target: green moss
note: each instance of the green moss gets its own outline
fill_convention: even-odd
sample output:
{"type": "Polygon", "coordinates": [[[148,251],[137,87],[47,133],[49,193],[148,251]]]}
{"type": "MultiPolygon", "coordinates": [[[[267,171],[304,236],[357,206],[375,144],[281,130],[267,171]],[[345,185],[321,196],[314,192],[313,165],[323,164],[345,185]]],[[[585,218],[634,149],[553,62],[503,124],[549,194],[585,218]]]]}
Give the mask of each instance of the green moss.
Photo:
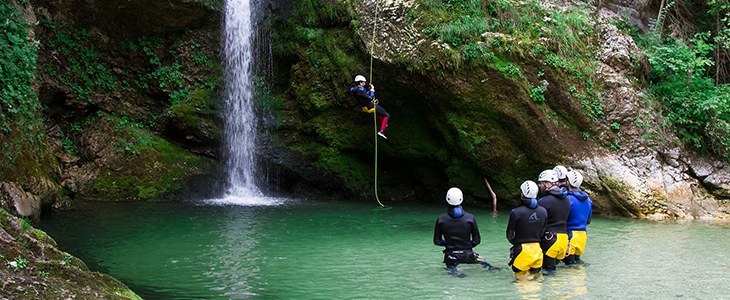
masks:
{"type": "Polygon", "coordinates": [[[22,17],[23,13],[18,5],[4,0],[0,5],[0,17],[3,21],[0,25],[3,33],[0,37],[0,88],[0,103],[2,107],[0,111],[0,181],[28,182],[32,178],[45,178],[49,176],[48,170],[58,169],[58,165],[50,150],[42,121],[41,106],[37,96],[32,88],[35,75],[38,42],[29,39],[28,31],[31,24],[27,24],[22,17]]]}
{"type": "Polygon", "coordinates": [[[175,92],[170,95],[171,103],[167,111],[170,116],[183,128],[193,128],[199,125],[201,118],[209,118],[219,112],[220,104],[217,95],[214,95],[212,90],[206,89],[194,89],[186,88],[175,92]]]}
{"type": "Polygon", "coordinates": [[[3,271],[4,285],[3,295],[13,299],[26,299],[31,294],[40,295],[44,298],[61,299],[72,297],[83,299],[142,299],[121,282],[107,275],[96,272],[90,272],[85,263],[69,254],[58,249],[55,242],[44,232],[24,223],[24,221],[8,214],[4,209],[0,208],[0,228],[13,238],[0,246],[0,268],[8,268],[7,272],[3,271]],[[13,266],[9,265],[12,260],[13,266]]]}
{"type": "Polygon", "coordinates": [[[318,149],[318,159],[312,165],[327,174],[337,175],[344,183],[345,187],[352,191],[363,193],[368,193],[374,176],[373,167],[370,163],[365,163],[351,156],[344,155],[339,151],[333,148],[325,148],[323,147],[318,149]]]}
{"type": "Polygon", "coordinates": [[[112,115],[108,115],[98,121],[105,126],[115,126],[117,142],[116,147],[117,157],[123,160],[111,162],[114,170],[109,169],[102,172],[85,186],[80,194],[88,198],[100,200],[105,200],[111,197],[115,200],[132,199],[158,199],[169,194],[181,191],[188,180],[195,177],[209,175],[215,167],[212,160],[195,155],[155,135],[148,129],[135,123],[122,125],[119,118],[112,115]]]}
{"type": "MultiPolygon", "coordinates": [[[[553,18],[558,11],[533,0],[518,4],[506,1],[426,1],[408,12],[421,25],[431,26],[423,32],[450,45],[450,49],[425,53],[414,61],[404,57],[394,58],[397,63],[385,63],[375,58],[372,76],[378,89],[378,97],[393,117],[386,134],[392,139],[378,142],[378,178],[383,192],[397,196],[434,191],[441,193],[450,185],[459,185],[478,198],[492,198],[483,181],[486,176],[497,193],[514,196],[521,181],[532,178],[551,161],[557,160],[559,141],[544,138],[538,129],[557,130],[568,135],[574,130],[577,137],[588,128],[578,100],[595,96],[587,61],[594,59],[587,39],[576,30],[591,20],[584,9],[553,18]],[[550,38],[565,34],[581,49],[551,43],[550,38]],[[566,85],[577,87],[568,94],[566,85]]],[[[274,97],[280,100],[276,108],[285,122],[279,123],[277,138],[289,147],[314,160],[313,167],[342,179],[348,189],[363,194],[371,194],[374,170],[373,115],[361,113],[346,90],[353,76],[359,74],[369,76],[369,43],[361,41],[361,23],[340,18],[315,16],[317,10],[342,9],[323,1],[310,0],[303,4],[278,34],[274,44],[280,68],[278,86],[274,97]]],[[[590,102],[592,107],[600,106],[600,102],[590,102]]]]}

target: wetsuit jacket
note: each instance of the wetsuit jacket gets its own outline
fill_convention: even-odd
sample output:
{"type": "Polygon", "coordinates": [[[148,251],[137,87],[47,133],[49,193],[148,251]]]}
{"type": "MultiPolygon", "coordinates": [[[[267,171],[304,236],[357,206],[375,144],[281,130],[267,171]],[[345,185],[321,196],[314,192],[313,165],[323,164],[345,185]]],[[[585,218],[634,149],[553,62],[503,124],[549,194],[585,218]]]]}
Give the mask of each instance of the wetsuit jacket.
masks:
{"type": "Polygon", "coordinates": [[[538,200],[538,204],[546,209],[548,216],[545,232],[563,233],[567,233],[566,225],[568,216],[570,212],[570,202],[566,197],[566,193],[561,191],[562,190],[558,188],[547,189],[547,195],[538,200]]]}
{"type": "Polygon", "coordinates": [[[367,107],[371,108],[372,107],[371,103],[372,99],[374,96],[374,91],[366,90],[365,87],[361,87],[358,85],[352,85],[349,91],[353,94],[353,95],[358,104],[363,107],[367,107]]]}
{"type": "Polygon", "coordinates": [[[546,228],[548,214],[545,208],[535,204],[532,208],[530,203],[536,200],[529,198],[521,198],[523,206],[513,209],[510,214],[506,232],[508,240],[514,245],[519,245],[525,243],[540,242],[546,228]]]}
{"type": "Polygon", "coordinates": [[[446,246],[446,250],[470,250],[475,246],[479,244],[481,239],[476,220],[472,214],[465,212],[461,206],[449,206],[448,212],[443,214],[438,217],[435,225],[434,236],[434,244],[446,246]],[[442,236],[446,243],[441,245],[442,236]]]}
{"type": "Polygon", "coordinates": [[[575,190],[567,191],[567,197],[571,203],[571,207],[567,222],[567,230],[571,231],[575,230],[584,231],[586,230],[586,225],[589,224],[592,217],[592,202],[588,195],[583,191],[575,190]]]}

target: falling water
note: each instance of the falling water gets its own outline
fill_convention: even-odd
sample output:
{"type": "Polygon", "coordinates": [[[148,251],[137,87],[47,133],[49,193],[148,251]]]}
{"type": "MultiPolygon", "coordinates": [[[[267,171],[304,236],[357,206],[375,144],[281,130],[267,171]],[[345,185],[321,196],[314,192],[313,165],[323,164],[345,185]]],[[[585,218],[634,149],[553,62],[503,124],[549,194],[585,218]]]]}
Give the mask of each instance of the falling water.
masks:
{"type": "Polygon", "coordinates": [[[256,181],[256,173],[257,169],[255,155],[257,116],[254,109],[255,91],[254,79],[257,61],[255,47],[258,43],[256,20],[259,19],[257,0],[227,0],[225,6],[224,29],[224,62],[226,71],[224,116],[225,122],[224,133],[225,137],[223,153],[228,174],[227,181],[227,191],[225,197],[213,201],[217,202],[247,205],[277,205],[280,200],[265,197],[257,186],[256,181]]]}

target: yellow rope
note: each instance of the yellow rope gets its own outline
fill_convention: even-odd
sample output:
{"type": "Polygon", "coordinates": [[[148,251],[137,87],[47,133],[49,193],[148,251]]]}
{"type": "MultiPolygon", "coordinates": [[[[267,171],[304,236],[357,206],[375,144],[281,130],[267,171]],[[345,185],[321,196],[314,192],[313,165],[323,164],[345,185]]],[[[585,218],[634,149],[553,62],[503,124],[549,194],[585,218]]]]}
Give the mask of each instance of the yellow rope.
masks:
{"type": "MultiPolygon", "coordinates": [[[[374,185],[374,189],[375,197],[378,203],[381,207],[385,207],[379,199],[377,187],[378,187],[377,179],[378,173],[378,139],[377,108],[377,100],[373,96],[373,107],[374,125],[375,129],[374,133],[375,143],[375,166],[374,185]]],[[[372,85],[373,79],[372,74],[373,66],[374,40],[376,32],[377,18],[377,14],[378,10],[377,1],[375,1],[375,12],[373,22],[373,30],[371,40],[371,46],[370,69],[369,78],[371,79],[370,82],[372,85]]]]}

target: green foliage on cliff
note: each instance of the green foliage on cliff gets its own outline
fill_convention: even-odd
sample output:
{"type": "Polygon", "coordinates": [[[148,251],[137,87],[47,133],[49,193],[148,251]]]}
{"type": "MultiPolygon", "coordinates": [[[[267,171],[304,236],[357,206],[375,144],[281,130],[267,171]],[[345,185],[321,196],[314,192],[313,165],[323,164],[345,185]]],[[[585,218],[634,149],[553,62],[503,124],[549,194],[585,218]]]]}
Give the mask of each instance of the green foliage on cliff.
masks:
{"type": "Polygon", "coordinates": [[[31,175],[46,176],[48,170],[52,170],[56,164],[49,155],[49,149],[42,120],[40,103],[32,85],[35,75],[38,43],[30,39],[28,32],[30,25],[23,21],[21,8],[15,5],[11,1],[3,0],[0,4],[0,28],[2,32],[0,36],[0,90],[0,180],[16,181],[31,175]]]}
{"type": "Polygon", "coordinates": [[[46,65],[46,71],[68,87],[74,92],[76,97],[85,101],[92,102],[94,97],[109,97],[113,91],[131,88],[111,73],[111,67],[100,59],[100,54],[96,49],[92,40],[90,40],[91,34],[84,29],[76,31],[69,26],[59,31],[55,41],[48,42],[47,46],[51,48],[55,48],[57,52],[55,59],[63,60],[68,63],[68,68],[61,68],[57,71],[46,65]]]}
{"type": "Polygon", "coordinates": [[[712,1],[708,1],[709,6],[697,11],[700,16],[716,16],[717,24],[705,24],[701,21],[697,22],[695,30],[700,31],[683,38],[679,35],[666,34],[660,31],[665,14],[671,13],[675,2],[670,2],[659,16],[654,30],[645,36],[633,34],[645,51],[646,56],[651,66],[650,79],[652,95],[662,103],[666,110],[666,117],[677,130],[682,141],[704,153],[715,153],[730,161],[730,86],[727,82],[728,78],[720,79],[721,69],[715,65],[724,63],[718,52],[723,53],[730,49],[730,4],[712,1]]]}
{"type": "Polygon", "coordinates": [[[586,37],[592,34],[593,28],[587,4],[574,3],[575,7],[563,7],[534,0],[516,2],[501,0],[450,0],[444,1],[428,0],[422,2],[418,9],[409,11],[411,18],[417,18],[425,26],[424,33],[450,45],[459,53],[450,65],[456,68],[463,64],[486,65],[493,63],[496,56],[505,56],[517,59],[528,57],[543,58],[550,52],[563,57],[585,61],[592,58],[592,46],[586,37]]]}
{"type": "MultiPolygon", "coordinates": [[[[135,38],[117,39],[98,32],[61,23],[60,19],[44,19],[40,21],[46,41],[42,49],[46,53],[41,70],[59,95],[46,100],[46,113],[59,125],[62,150],[74,155],[78,165],[92,164],[103,171],[80,184],[78,195],[83,198],[102,200],[127,199],[156,199],[184,188],[187,181],[201,174],[209,175],[214,165],[213,160],[193,154],[190,150],[176,146],[161,137],[164,131],[171,140],[185,140],[192,135],[195,139],[192,143],[204,144],[216,139],[220,133],[216,123],[220,109],[219,94],[222,71],[216,56],[218,45],[200,45],[212,38],[206,33],[191,30],[167,35],[148,35],[135,38]]],[[[203,6],[215,3],[199,1],[203,6]]]]}
{"type": "Polygon", "coordinates": [[[559,80],[569,82],[573,88],[568,94],[580,103],[586,115],[595,121],[603,118],[602,102],[593,79],[596,64],[595,55],[596,46],[591,43],[594,32],[591,13],[593,8],[588,3],[574,2],[570,4],[552,3],[534,0],[516,2],[503,0],[457,0],[437,1],[426,0],[417,8],[409,11],[410,17],[425,26],[423,32],[441,42],[448,44],[451,50],[424,58],[422,68],[428,70],[435,68],[459,69],[465,66],[490,67],[513,81],[523,81],[529,88],[529,97],[539,104],[544,105],[548,82],[539,77],[549,68],[553,68],[559,80]],[[542,63],[537,77],[527,78],[522,69],[533,69],[534,65],[526,66],[522,64],[536,61],[542,63]]]}
{"type": "MultiPolygon", "coordinates": [[[[109,139],[116,139],[116,143],[113,147],[113,151],[132,155],[124,155],[125,161],[109,167],[113,169],[102,170],[99,175],[81,189],[81,193],[89,198],[97,200],[127,200],[132,199],[159,200],[164,196],[177,191],[183,190],[190,177],[201,176],[209,176],[213,170],[214,163],[209,159],[195,155],[184,150],[157,136],[143,125],[128,121],[124,115],[120,116],[105,114],[94,122],[93,126],[102,131],[106,130],[113,131],[109,139]]],[[[110,158],[115,155],[104,154],[110,158]]]]}

